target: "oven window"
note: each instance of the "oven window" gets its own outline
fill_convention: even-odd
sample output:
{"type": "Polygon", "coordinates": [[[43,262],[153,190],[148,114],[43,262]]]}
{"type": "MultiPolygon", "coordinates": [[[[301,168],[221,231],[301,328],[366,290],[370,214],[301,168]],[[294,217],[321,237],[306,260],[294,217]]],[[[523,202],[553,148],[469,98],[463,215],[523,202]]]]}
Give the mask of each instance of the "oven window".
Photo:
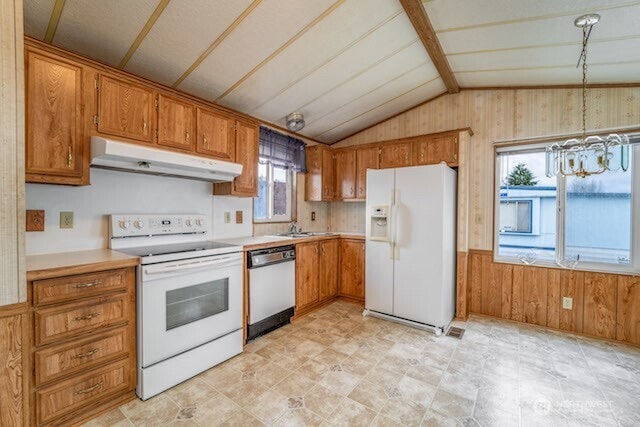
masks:
{"type": "Polygon", "coordinates": [[[224,312],[229,309],[229,278],[218,280],[166,292],[166,331],[224,312]]]}

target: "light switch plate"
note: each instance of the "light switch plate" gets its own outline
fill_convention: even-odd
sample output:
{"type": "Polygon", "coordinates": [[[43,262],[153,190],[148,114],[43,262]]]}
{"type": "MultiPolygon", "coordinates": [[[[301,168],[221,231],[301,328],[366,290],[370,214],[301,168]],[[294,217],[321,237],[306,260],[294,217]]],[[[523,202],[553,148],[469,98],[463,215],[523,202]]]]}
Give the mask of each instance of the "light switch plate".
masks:
{"type": "Polygon", "coordinates": [[[231,212],[224,212],[224,223],[228,223],[227,224],[231,222],[231,212]]]}
{"type": "Polygon", "coordinates": [[[316,213],[317,212],[313,211],[311,213],[311,221],[315,221],[316,219],[316,213]]]}
{"type": "Polygon", "coordinates": [[[563,297],[562,301],[562,305],[563,309],[566,309],[571,310],[572,308],[573,302],[573,298],[567,297],[563,297]]]}
{"type": "Polygon", "coordinates": [[[63,229],[72,229],[74,225],[74,213],[72,212],[60,212],[60,228],[63,229]]]}
{"type": "Polygon", "coordinates": [[[239,210],[235,212],[236,220],[236,224],[242,224],[243,222],[243,211],[239,210]]]}
{"type": "Polygon", "coordinates": [[[26,232],[35,231],[44,231],[45,221],[45,210],[26,210],[26,232]]]}

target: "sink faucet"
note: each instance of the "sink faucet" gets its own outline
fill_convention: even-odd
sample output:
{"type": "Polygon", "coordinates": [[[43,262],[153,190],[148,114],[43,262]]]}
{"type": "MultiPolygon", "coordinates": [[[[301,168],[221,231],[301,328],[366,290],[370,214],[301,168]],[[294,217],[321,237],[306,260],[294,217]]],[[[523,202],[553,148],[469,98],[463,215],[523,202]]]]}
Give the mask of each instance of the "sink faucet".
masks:
{"type": "Polygon", "coordinates": [[[296,221],[292,221],[289,225],[288,229],[288,233],[295,233],[300,231],[301,230],[297,227],[297,223],[296,221]]]}

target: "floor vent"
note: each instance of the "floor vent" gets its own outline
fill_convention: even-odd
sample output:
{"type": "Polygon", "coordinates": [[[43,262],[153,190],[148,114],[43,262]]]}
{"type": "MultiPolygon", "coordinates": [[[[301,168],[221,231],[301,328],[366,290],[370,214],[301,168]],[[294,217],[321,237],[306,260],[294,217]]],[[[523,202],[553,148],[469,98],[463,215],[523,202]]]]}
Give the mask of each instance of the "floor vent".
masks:
{"type": "Polygon", "coordinates": [[[465,331],[466,330],[461,328],[455,327],[450,327],[445,335],[450,336],[456,338],[461,339],[465,331]]]}

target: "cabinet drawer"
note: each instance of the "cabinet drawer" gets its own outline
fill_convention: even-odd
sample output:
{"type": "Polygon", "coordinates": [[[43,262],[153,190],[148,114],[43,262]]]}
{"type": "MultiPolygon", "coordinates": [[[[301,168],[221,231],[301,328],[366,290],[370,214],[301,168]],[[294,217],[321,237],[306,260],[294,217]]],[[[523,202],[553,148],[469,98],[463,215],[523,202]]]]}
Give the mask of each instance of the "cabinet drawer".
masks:
{"type": "Polygon", "coordinates": [[[33,284],[33,296],[34,306],[42,305],[57,302],[73,301],[79,298],[89,297],[99,295],[110,292],[127,289],[127,274],[130,269],[120,269],[89,274],[78,275],[35,281],[33,284]]]}
{"type": "Polygon", "coordinates": [[[66,414],[88,405],[104,397],[130,388],[131,378],[131,372],[129,360],[123,360],[86,374],[65,381],[57,385],[40,390],[36,392],[36,411],[38,424],[44,424],[66,414]]]}
{"type": "Polygon", "coordinates": [[[35,331],[35,344],[40,345],[50,343],[57,340],[88,332],[97,332],[102,328],[127,321],[129,309],[128,294],[119,294],[113,297],[88,300],[76,304],[59,307],[36,310],[34,315],[35,331]]]}
{"type": "Polygon", "coordinates": [[[35,351],[35,380],[37,386],[65,375],[87,370],[102,363],[125,355],[134,350],[129,348],[129,327],[125,327],[91,338],[75,341],[71,343],[35,351]]]}

